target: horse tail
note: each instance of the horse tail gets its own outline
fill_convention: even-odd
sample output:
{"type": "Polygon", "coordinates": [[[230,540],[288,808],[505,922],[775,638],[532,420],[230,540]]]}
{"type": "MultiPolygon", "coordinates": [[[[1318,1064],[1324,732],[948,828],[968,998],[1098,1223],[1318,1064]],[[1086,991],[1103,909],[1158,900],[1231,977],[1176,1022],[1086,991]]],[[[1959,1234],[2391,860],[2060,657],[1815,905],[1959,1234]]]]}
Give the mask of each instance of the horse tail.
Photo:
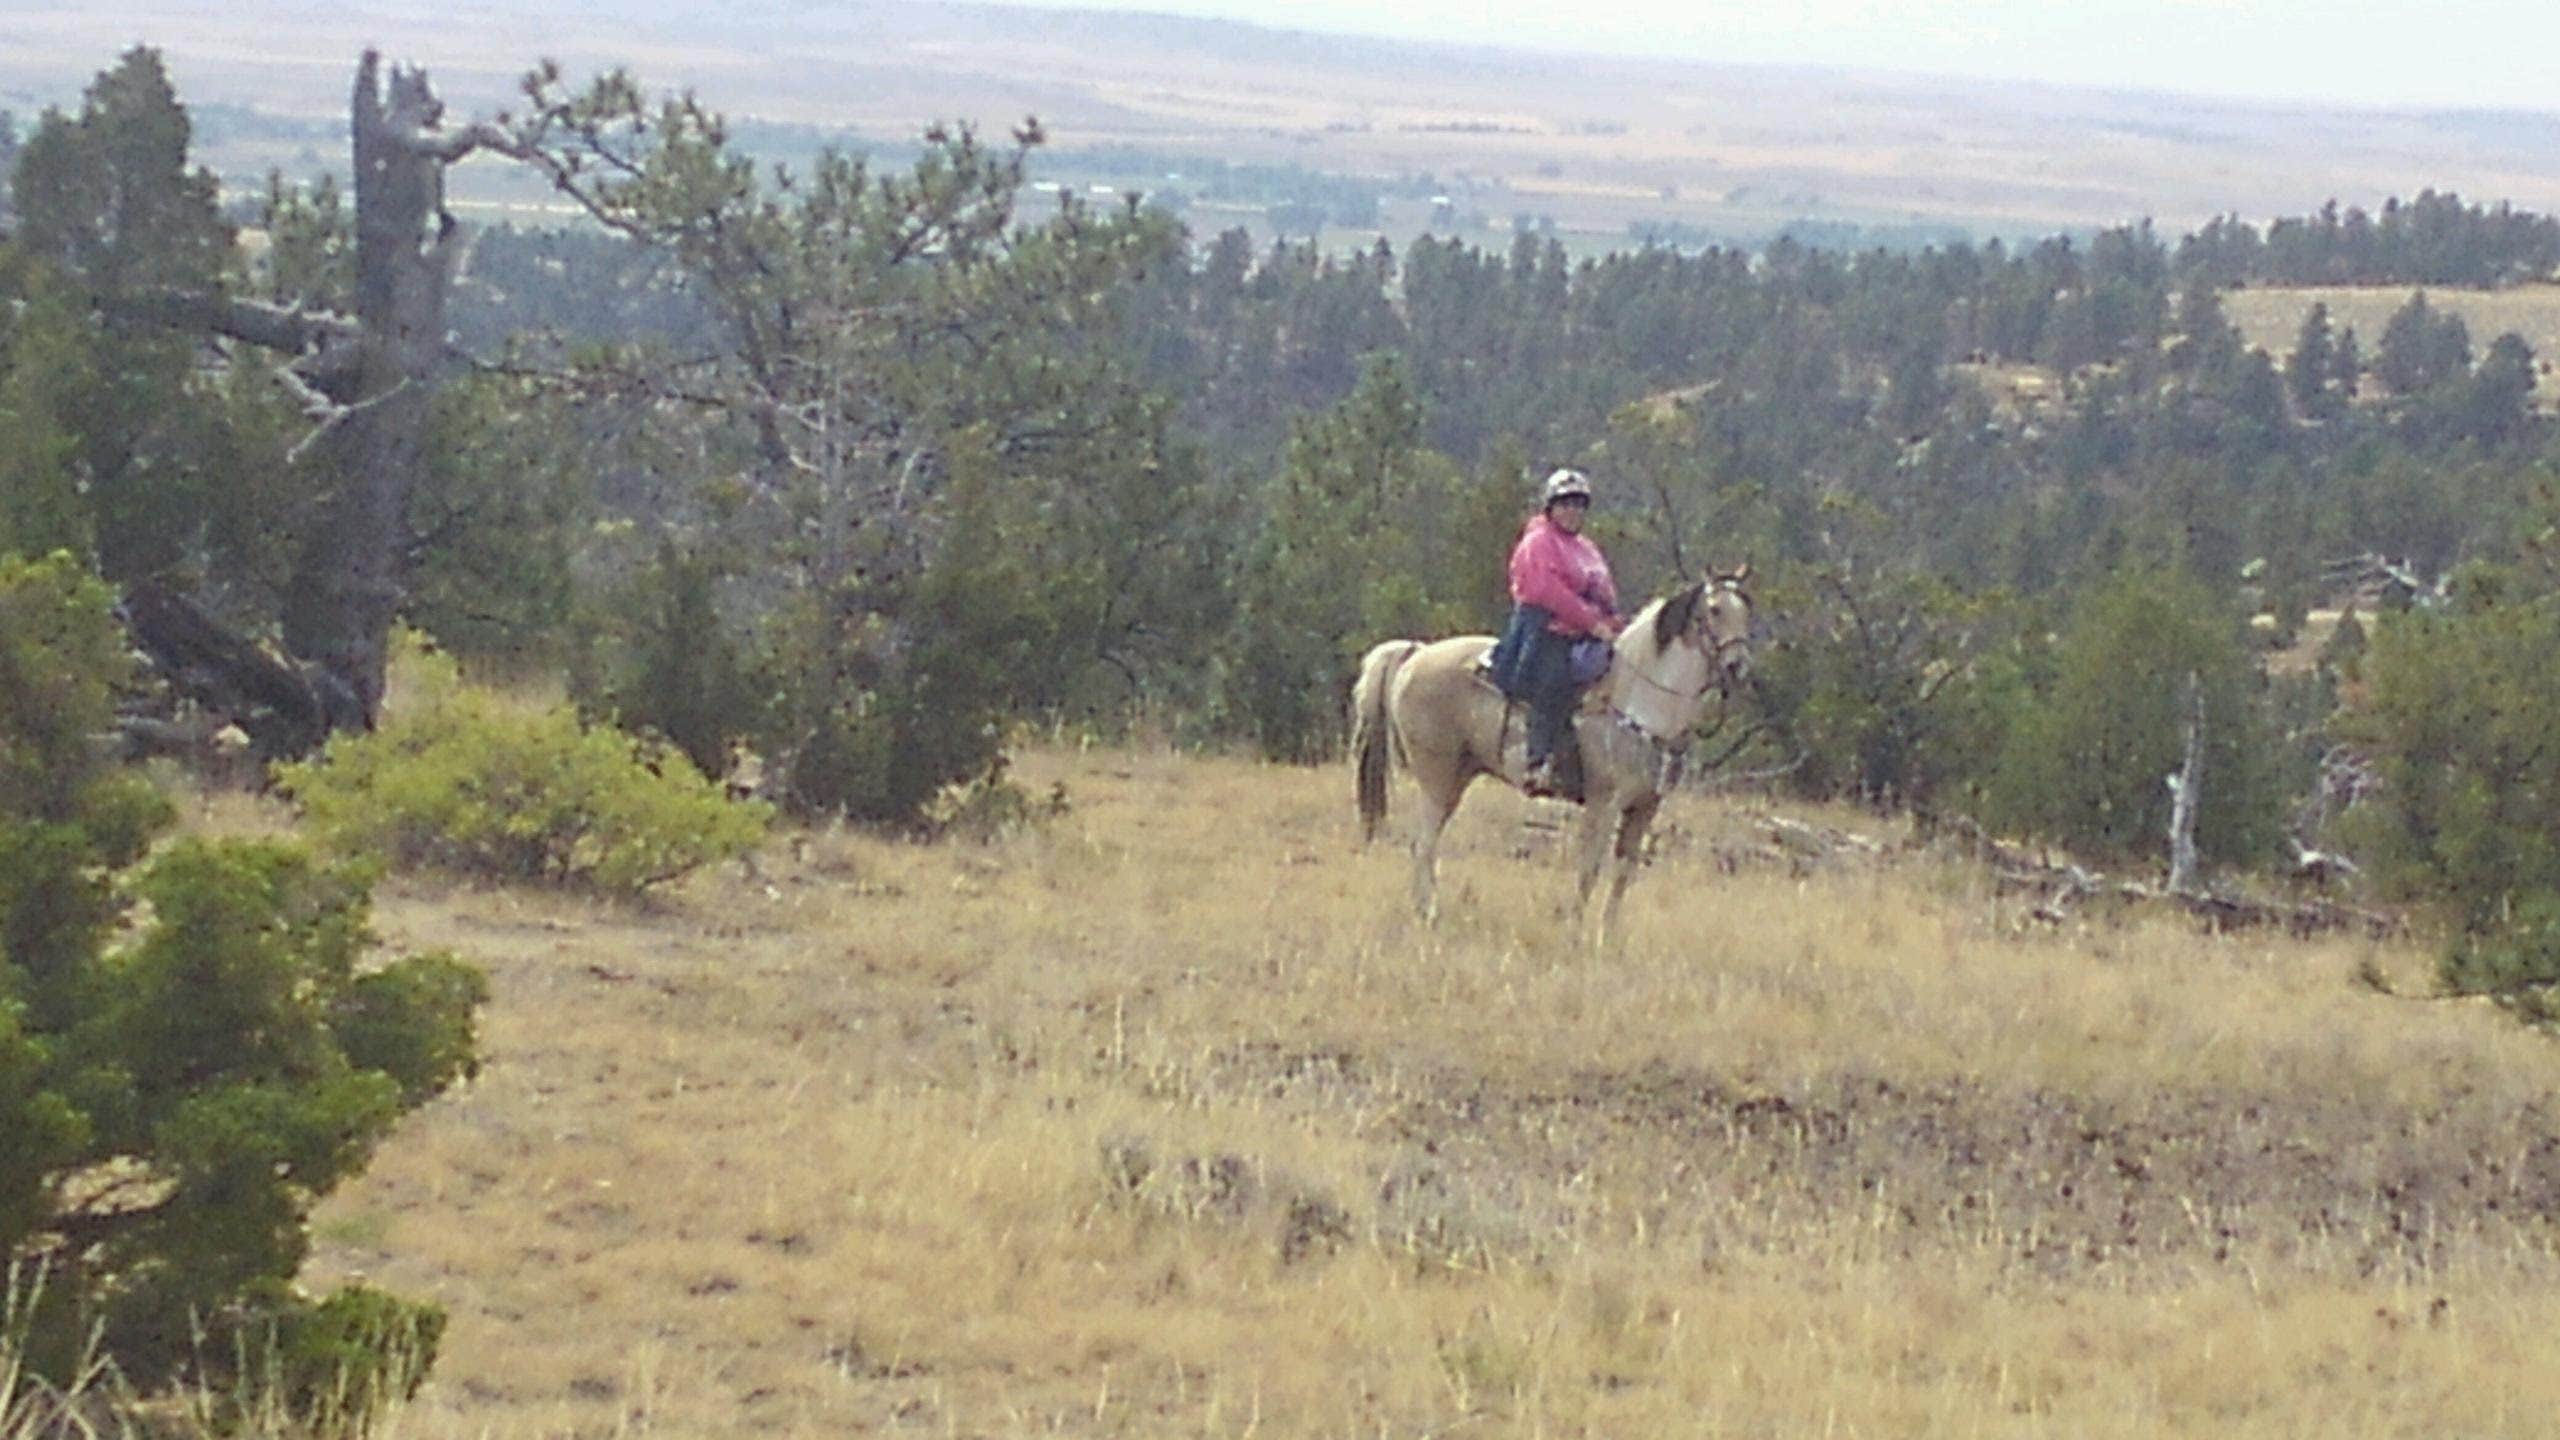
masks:
{"type": "Polygon", "coordinates": [[[1407,659],[1422,646],[1415,640],[1394,640],[1375,645],[1362,660],[1351,698],[1351,731],[1357,799],[1363,843],[1372,840],[1387,811],[1389,785],[1391,730],[1387,701],[1391,683],[1407,659]]]}

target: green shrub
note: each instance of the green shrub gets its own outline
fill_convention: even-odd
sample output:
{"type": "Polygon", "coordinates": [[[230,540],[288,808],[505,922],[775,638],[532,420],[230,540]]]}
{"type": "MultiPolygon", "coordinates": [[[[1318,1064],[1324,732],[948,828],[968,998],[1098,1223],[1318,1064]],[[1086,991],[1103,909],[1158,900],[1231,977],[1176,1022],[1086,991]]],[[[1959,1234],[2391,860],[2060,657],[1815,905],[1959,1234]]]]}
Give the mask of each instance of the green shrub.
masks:
{"type": "Polygon", "coordinates": [[[654,563],[639,572],[618,599],[624,630],[605,646],[600,672],[577,698],[630,731],[663,737],[706,775],[719,775],[727,768],[733,744],[756,729],[765,700],[739,645],[724,625],[714,599],[720,576],[709,559],[664,542],[654,563]]]}
{"type": "Polygon", "coordinates": [[[2526,1023],[2547,1027],[2560,1025],[2560,898],[2543,892],[2526,898],[2510,915],[2457,936],[2438,960],[2438,982],[2444,994],[2485,997],[2526,1023]]]}
{"type": "Polygon", "coordinates": [[[732,801],[678,752],[607,727],[587,726],[566,706],[529,707],[462,682],[451,660],[410,646],[403,660],[407,698],[372,734],[340,736],[316,759],[283,770],[281,778],[317,834],[344,850],[494,879],[585,886],[628,895],[753,848],[763,836],[770,812],[761,804],[732,801]]]}
{"type": "Polygon", "coordinates": [[[2278,754],[2241,617],[2201,583],[2179,571],[2134,567],[2082,595],[2054,648],[2054,672],[2040,694],[2017,701],[1984,797],[1986,822],[2055,840],[2082,854],[2115,863],[2164,854],[2173,797],[2163,781],[2182,766],[2192,692],[2203,704],[2202,789],[2194,839],[2208,863],[2248,865],[2271,854],[2279,835],[2278,754]]]}
{"type": "Polygon", "coordinates": [[[295,1421],[326,1424],[319,1398],[406,1393],[431,1362],[439,1312],[372,1291],[308,1297],[291,1283],[309,1248],[309,1210],[361,1167],[402,1115],[472,1072],[481,976],[448,956],[371,957],[369,876],[360,868],[322,865],[288,842],[179,840],[152,851],[169,808],[143,783],[102,763],[93,738],[112,724],[111,691],[129,664],[101,586],[67,555],[31,564],[0,556],[0,1277],[0,1417],[26,1412],[21,1403],[95,1380],[101,1363],[136,1393],[226,1394],[257,1382],[240,1357],[277,1354],[285,1376],[266,1400],[295,1421]]]}
{"type": "Polygon", "coordinates": [[[2371,760],[2379,784],[2349,815],[2348,833],[2357,854],[2394,898],[2443,903],[2467,931],[2484,935],[2504,929],[2529,899],[2560,893],[2560,759],[2549,742],[2560,722],[2560,685],[2555,685],[2553,659],[2560,654],[2560,593],[2529,573],[2479,565],[2458,576],[2450,605],[2379,617],[2359,666],[2366,683],[2341,730],[2371,760]]]}
{"type": "Polygon", "coordinates": [[[412,1398],[433,1367],[446,1321],[442,1311],[412,1305],[384,1292],[360,1285],[341,1289],[316,1306],[305,1307],[263,1334],[264,1357],[243,1363],[235,1401],[250,1414],[278,1414],[298,1418],[307,1429],[322,1434],[363,1435],[394,1405],[412,1398]]]}

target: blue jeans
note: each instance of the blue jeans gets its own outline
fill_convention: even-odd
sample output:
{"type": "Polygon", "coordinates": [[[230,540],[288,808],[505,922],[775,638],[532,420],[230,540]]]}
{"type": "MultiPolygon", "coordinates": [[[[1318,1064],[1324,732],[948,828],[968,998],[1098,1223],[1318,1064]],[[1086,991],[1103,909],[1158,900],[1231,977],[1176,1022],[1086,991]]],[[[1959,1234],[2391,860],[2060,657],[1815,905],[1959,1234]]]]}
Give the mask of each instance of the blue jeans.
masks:
{"type": "Polygon", "coordinates": [[[1519,669],[1521,697],[1528,705],[1527,756],[1533,766],[1552,756],[1569,732],[1576,691],[1571,674],[1572,638],[1547,631],[1541,626],[1529,639],[1519,669]]]}

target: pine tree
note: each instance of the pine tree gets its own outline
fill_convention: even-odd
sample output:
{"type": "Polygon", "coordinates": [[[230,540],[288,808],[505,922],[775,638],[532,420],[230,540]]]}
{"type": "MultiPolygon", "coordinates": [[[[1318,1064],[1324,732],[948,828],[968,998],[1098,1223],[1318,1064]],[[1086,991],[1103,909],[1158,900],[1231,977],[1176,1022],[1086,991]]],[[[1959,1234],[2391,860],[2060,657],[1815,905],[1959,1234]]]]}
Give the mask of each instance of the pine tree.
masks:
{"type": "MultiPolygon", "coordinates": [[[[1106,538],[1118,550],[1152,546],[1184,525],[1180,493],[1137,494],[1129,483],[1168,474],[1162,410],[1138,394],[1120,306],[1134,277],[1173,255],[1173,227],[1159,212],[1067,205],[1038,225],[1017,214],[1036,125],[997,145],[966,129],[933,129],[911,168],[880,174],[852,155],[825,153],[804,173],[773,175],[735,147],[727,123],[688,97],[654,103],[624,74],[571,93],[549,70],[536,78],[505,148],[543,171],[615,234],[670,255],[728,343],[706,362],[685,368],[653,357],[617,380],[687,399],[697,442],[726,455],[724,542],[757,555],[757,648],[770,658],[771,699],[756,737],[788,777],[798,808],[911,823],[940,788],[981,771],[1000,748],[1005,714],[1097,648],[1104,556],[1045,545],[1046,567],[1007,559],[1001,537],[1106,538]],[[1088,498],[1128,502],[1097,527],[1088,498]],[[989,641],[973,653],[956,636],[989,641]]],[[[1255,326],[1267,321],[1250,283],[1236,308],[1255,326]]]]}
{"type": "Polygon", "coordinates": [[[336,1402],[343,1417],[413,1390],[432,1363],[441,1313],[357,1286],[315,1302],[291,1284],[307,1250],[310,1208],[360,1167],[396,1120],[473,1069],[473,1019],[486,982],[449,956],[413,956],[367,966],[366,879],[320,866],[285,842],[180,840],[150,853],[170,810],[143,781],[101,765],[91,737],[107,727],[126,653],[103,587],[65,555],[35,562],[0,559],[0,1136],[0,1254],[14,1274],[40,1266],[45,1283],[15,1340],[41,1375],[70,1380],[92,1335],[136,1384],[191,1379],[227,1384],[304,1412],[336,1402]]]}
{"type": "Polygon", "coordinates": [[[2337,360],[2337,347],[2333,339],[2329,313],[2325,303],[2315,302],[2304,318],[2284,371],[2285,387],[2297,411],[2308,419],[2333,419],[2343,408],[2331,387],[2337,360]]]}
{"type": "Polygon", "coordinates": [[[13,192],[13,178],[21,145],[16,119],[11,112],[0,110],[0,234],[5,234],[14,223],[13,192]]]}
{"type": "Polygon", "coordinates": [[[1355,660],[1367,644],[1399,636],[1437,636],[1482,625],[1483,575],[1499,575],[1505,534],[1484,531],[1517,521],[1517,509],[1503,514],[1501,476],[1471,486],[1454,465],[1422,445],[1423,412],[1400,358],[1383,354],[1369,360],[1357,390],[1339,406],[1298,426],[1272,490],[1261,534],[1242,562],[1234,657],[1221,689],[1229,722],[1276,758],[1312,762],[1332,753],[1355,660]]]}
{"type": "MultiPolygon", "coordinates": [[[[200,381],[190,340],[109,314],[114,304],[167,291],[215,289],[230,253],[233,235],[217,209],[214,177],[187,167],[190,126],[155,51],[137,46],[92,83],[76,116],[49,111],[23,148],[16,175],[17,247],[84,304],[77,367],[90,378],[78,395],[56,406],[51,423],[74,440],[72,466],[91,511],[89,528],[99,562],[112,578],[133,579],[165,573],[199,543],[211,496],[225,488],[223,410],[200,381]]],[[[22,285],[39,290],[46,282],[31,275],[22,285]]]]}
{"type": "Polygon", "coordinates": [[[2162,781],[2182,763],[2189,677],[2200,686],[2205,708],[2204,790],[2196,841],[2207,860],[2238,864],[2264,857],[2277,834],[2271,739],[2254,704],[2256,681],[2239,618],[2201,583],[2175,570],[2131,568],[2081,597],[2055,648],[2056,670],[2049,688],[2023,712],[2005,740],[1988,796],[1994,817],[2104,859],[2133,859],[2162,853],[2172,799],[2162,781]]]}
{"type": "Polygon", "coordinates": [[[2421,288],[2389,318],[2370,371],[2397,396],[2414,395],[2440,376],[2435,368],[2437,356],[2435,313],[2421,288]]]}
{"type": "Polygon", "coordinates": [[[93,514],[80,488],[79,438],[72,426],[83,400],[98,388],[82,309],[58,286],[38,284],[12,314],[0,309],[0,553],[34,557],[60,550],[86,557],[94,553],[93,514]]]}
{"type": "Polygon", "coordinates": [[[2470,438],[2489,445],[2503,444],[2525,433],[2533,421],[2532,398],[2536,382],[2533,350],[2520,336],[2510,331],[2497,337],[2469,381],[2463,398],[2461,428],[2470,438]]]}
{"type": "Polygon", "coordinates": [[[2332,356],[2332,379],[2342,403],[2353,400],[2358,394],[2365,372],[2365,368],[2360,341],[2353,327],[2349,326],[2340,331],[2332,356]]]}
{"type": "Polygon", "coordinates": [[[77,116],[49,111],[23,148],[13,188],[21,219],[17,239],[29,252],[51,261],[95,296],[128,295],[149,287],[205,288],[216,284],[230,255],[232,234],[218,211],[216,177],[187,167],[191,128],[156,50],[136,46],[89,85],[77,116]]]}
{"type": "Polygon", "coordinates": [[[2203,370],[2223,362],[2241,347],[2241,335],[2230,320],[2218,290],[2208,284],[2190,283],[2181,294],[2172,328],[2179,338],[2169,351],[2172,368],[2184,371],[2203,370]]]}

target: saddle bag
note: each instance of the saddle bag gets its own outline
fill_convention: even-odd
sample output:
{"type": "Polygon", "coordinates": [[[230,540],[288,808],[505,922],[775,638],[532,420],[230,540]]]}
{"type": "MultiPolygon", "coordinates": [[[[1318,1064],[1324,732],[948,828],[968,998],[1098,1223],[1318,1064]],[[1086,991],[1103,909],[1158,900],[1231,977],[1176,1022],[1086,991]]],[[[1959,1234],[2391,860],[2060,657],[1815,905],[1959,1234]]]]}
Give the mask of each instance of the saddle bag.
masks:
{"type": "Polygon", "coordinates": [[[1605,640],[1588,636],[1574,640],[1570,651],[1568,665],[1572,683],[1577,691],[1589,688],[1606,676],[1614,660],[1614,648],[1605,640]]]}

